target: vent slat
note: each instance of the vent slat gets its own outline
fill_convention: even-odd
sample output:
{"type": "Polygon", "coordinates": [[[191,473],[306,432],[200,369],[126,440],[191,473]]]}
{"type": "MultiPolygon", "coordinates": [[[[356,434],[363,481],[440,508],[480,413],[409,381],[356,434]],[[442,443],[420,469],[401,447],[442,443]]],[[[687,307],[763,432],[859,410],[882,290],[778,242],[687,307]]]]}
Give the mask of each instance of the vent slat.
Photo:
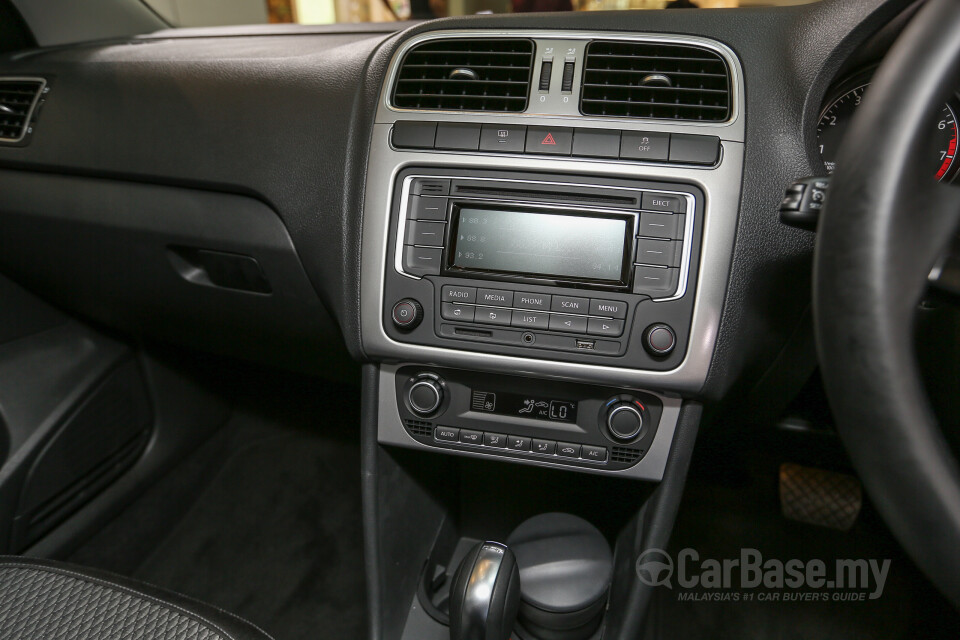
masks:
{"type": "Polygon", "coordinates": [[[43,86],[41,81],[8,79],[0,78],[0,143],[15,143],[21,141],[25,136],[30,125],[34,105],[43,86]]]}
{"type": "Polygon", "coordinates": [[[586,115],[722,122],[730,116],[730,73],[725,60],[718,54],[703,47],[652,42],[598,41],[589,42],[586,49],[581,89],[581,112],[586,115]],[[660,78],[646,78],[650,76],[665,76],[666,81],[660,78]]]}
{"type": "Polygon", "coordinates": [[[496,111],[519,112],[526,110],[533,65],[533,41],[524,39],[446,39],[438,41],[430,41],[416,46],[407,53],[399,68],[393,90],[393,105],[399,108],[430,110],[496,111]],[[455,69],[469,69],[476,78],[449,77],[455,69]]]}

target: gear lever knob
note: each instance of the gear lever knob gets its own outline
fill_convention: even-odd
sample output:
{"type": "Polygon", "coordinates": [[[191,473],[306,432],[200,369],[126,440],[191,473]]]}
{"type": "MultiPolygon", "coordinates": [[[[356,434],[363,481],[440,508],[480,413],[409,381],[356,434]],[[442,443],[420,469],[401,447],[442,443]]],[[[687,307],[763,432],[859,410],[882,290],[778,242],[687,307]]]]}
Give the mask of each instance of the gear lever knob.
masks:
{"type": "Polygon", "coordinates": [[[514,554],[506,545],[494,542],[482,542],[473,547],[465,556],[454,575],[450,596],[450,620],[451,640],[509,640],[516,618],[520,602],[520,584],[519,571],[514,554]]]}

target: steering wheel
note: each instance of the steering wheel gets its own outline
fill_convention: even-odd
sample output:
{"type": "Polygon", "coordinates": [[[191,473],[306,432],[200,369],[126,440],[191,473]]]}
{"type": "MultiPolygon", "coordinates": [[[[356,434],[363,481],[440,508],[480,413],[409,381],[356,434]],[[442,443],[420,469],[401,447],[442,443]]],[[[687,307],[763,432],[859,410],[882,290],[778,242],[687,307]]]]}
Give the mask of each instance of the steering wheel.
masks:
{"type": "Polygon", "coordinates": [[[938,108],[960,83],[960,1],[930,0],[912,20],[884,60],[844,139],[819,225],[814,268],[814,308],[818,350],[825,386],[841,437],[874,503],[906,551],[954,605],[960,607],[960,467],[941,429],[960,425],[939,425],[925,389],[914,348],[913,331],[918,306],[931,287],[956,278],[957,272],[943,273],[943,264],[954,265],[960,258],[948,255],[960,218],[960,188],[939,184],[929,173],[927,134],[938,108]]]}

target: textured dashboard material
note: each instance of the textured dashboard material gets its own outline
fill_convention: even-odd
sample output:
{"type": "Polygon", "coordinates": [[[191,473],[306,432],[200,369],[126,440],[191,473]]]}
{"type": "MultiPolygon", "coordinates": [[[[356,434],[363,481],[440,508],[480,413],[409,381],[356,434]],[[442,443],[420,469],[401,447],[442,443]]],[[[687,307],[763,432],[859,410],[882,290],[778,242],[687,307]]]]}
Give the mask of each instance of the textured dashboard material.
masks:
{"type": "Polygon", "coordinates": [[[746,129],[744,174],[735,251],[716,350],[704,394],[719,398],[736,383],[759,378],[786,344],[808,304],[813,235],[778,224],[777,209],[784,185],[820,170],[814,151],[814,128],[820,103],[833,76],[853,50],[911,3],[907,0],[828,0],[798,7],[701,11],[688,10],[480,16],[447,19],[420,24],[394,37],[368,33],[299,34],[222,37],[159,38],[119,44],[96,44],[0,57],[0,71],[49,77],[52,88],[30,148],[0,150],[0,166],[166,183],[250,194],[268,203],[283,220],[314,287],[339,324],[353,353],[360,356],[359,320],[360,219],[367,157],[377,101],[390,55],[410,36],[436,29],[535,29],[689,34],[719,40],[736,52],[744,69],[746,129]]]}
{"type": "Polygon", "coordinates": [[[148,593],[149,588],[131,584],[120,584],[63,566],[15,558],[0,561],[0,636],[8,640],[63,639],[84,640],[270,640],[266,633],[234,617],[193,602],[194,607],[185,606],[184,598],[159,593],[148,593]],[[196,608],[211,609],[199,614],[196,608]]]}

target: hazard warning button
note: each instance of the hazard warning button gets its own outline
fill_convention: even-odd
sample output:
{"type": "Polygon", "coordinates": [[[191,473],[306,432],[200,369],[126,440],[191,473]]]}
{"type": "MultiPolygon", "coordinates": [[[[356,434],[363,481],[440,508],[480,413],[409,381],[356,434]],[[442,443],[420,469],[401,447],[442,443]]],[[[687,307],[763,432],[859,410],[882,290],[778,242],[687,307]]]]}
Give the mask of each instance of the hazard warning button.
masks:
{"type": "Polygon", "coordinates": [[[558,155],[570,155],[572,149],[573,129],[560,127],[528,127],[527,131],[525,149],[526,153],[532,153],[558,155]]]}

